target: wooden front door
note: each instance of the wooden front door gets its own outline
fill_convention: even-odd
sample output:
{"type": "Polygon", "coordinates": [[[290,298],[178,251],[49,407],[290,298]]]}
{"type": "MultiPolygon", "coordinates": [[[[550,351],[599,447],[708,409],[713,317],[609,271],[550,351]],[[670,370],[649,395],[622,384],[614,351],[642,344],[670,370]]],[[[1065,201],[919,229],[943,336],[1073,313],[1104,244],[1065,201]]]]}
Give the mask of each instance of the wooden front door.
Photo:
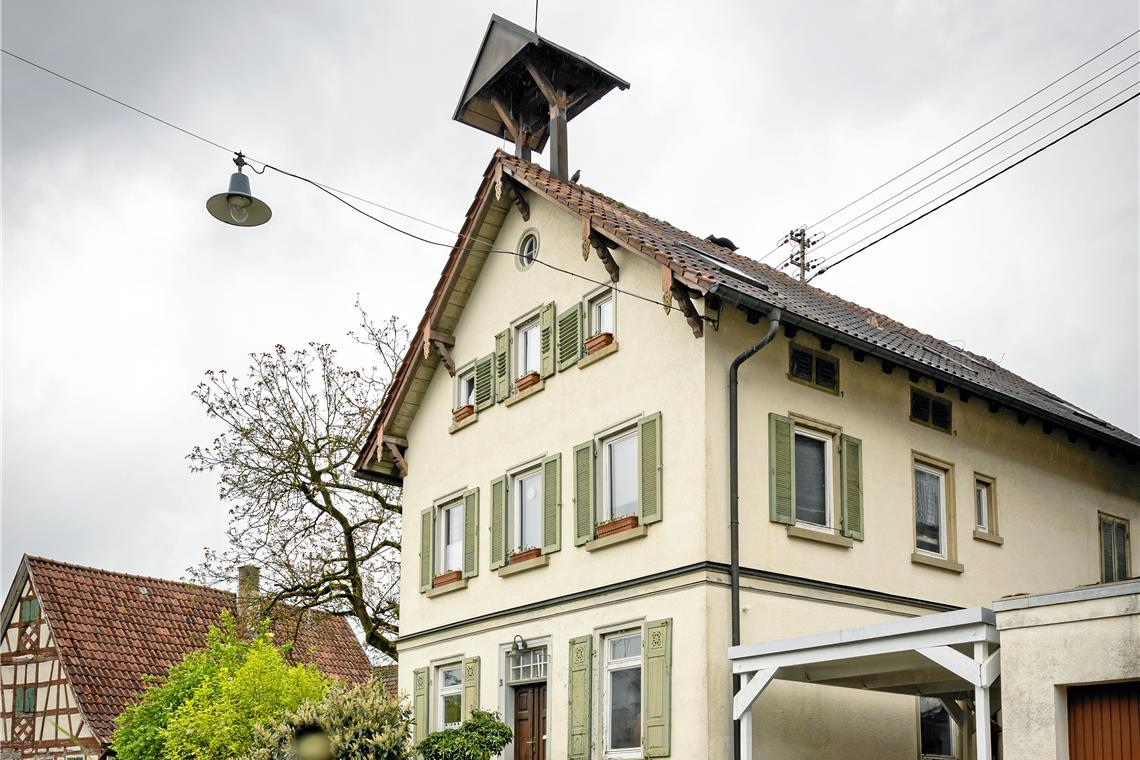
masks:
{"type": "Polygon", "coordinates": [[[1069,760],[1140,760],[1140,681],[1068,688],[1069,760]]]}
{"type": "Polygon", "coordinates": [[[546,683],[540,683],[515,687],[514,750],[514,760],[546,760],[546,683]]]}

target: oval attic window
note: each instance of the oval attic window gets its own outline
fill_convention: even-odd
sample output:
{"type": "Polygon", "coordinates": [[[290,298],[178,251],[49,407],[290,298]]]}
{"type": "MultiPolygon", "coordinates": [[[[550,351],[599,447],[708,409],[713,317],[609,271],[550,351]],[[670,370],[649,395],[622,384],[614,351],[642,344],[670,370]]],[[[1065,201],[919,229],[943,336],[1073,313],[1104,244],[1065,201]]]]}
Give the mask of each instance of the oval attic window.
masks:
{"type": "Polygon", "coordinates": [[[533,231],[528,231],[522,237],[520,241],[518,250],[517,263],[520,268],[524,270],[529,268],[534,262],[538,255],[539,245],[539,241],[537,233],[533,231]]]}

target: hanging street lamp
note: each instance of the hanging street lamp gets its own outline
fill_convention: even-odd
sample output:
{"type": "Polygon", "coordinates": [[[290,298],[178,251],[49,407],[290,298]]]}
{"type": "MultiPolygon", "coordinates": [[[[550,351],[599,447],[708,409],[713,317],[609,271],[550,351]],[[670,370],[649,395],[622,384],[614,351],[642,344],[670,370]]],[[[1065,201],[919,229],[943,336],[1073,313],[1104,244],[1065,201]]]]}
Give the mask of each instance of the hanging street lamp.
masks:
{"type": "Polygon", "coordinates": [[[247,164],[242,153],[238,152],[233,160],[239,170],[231,175],[228,190],[210,197],[206,203],[207,211],[216,219],[227,224],[243,227],[252,227],[262,225],[271,219],[272,211],[268,205],[251,194],[249,178],[241,172],[247,164]]]}

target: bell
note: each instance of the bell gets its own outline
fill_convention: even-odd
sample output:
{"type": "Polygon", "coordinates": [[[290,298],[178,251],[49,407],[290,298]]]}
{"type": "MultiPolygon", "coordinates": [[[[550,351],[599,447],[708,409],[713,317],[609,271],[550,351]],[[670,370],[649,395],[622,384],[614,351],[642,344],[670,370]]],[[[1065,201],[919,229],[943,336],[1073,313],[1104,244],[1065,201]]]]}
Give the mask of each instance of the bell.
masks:
{"type": "Polygon", "coordinates": [[[206,207],[211,216],[227,224],[244,227],[260,226],[270,220],[272,212],[269,206],[264,202],[251,195],[249,178],[241,172],[239,163],[239,171],[231,174],[228,191],[214,195],[207,200],[206,207]]]}

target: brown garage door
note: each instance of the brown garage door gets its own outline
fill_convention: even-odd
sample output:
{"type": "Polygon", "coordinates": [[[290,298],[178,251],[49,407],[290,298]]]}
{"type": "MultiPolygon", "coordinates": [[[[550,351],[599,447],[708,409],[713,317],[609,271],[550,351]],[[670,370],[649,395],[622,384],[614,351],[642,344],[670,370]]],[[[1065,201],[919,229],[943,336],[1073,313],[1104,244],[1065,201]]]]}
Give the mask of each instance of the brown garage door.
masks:
{"type": "Polygon", "coordinates": [[[1070,760],[1140,760],[1140,680],[1126,683],[1071,687],[1067,690],[1070,760]]]}

